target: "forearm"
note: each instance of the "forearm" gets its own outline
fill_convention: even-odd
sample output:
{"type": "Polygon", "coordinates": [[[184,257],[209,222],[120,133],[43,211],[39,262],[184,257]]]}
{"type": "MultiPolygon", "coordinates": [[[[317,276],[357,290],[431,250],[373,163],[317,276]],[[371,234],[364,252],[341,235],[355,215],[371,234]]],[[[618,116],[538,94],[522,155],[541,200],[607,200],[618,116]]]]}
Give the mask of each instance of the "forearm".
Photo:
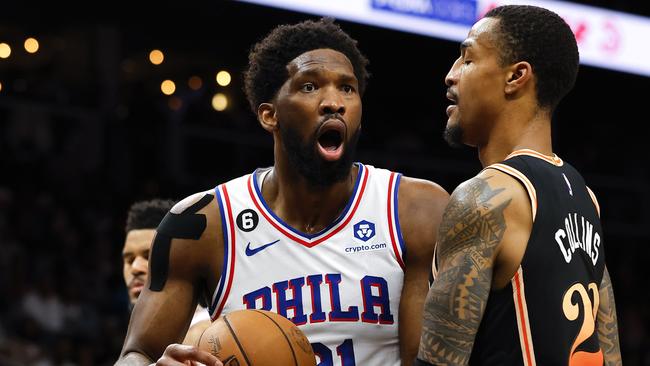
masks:
{"type": "Polygon", "coordinates": [[[428,285],[425,281],[423,288],[415,288],[412,286],[403,289],[400,305],[399,330],[400,346],[400,352],[402,365],[411,365],[416,357],[418,352],[418,348],[421,337],[421,335],[424,301],[427,295],[428,289],[428,285]]]}
{"type": "Polygon", "coordinates": [[[495,252],[504,235],[506,227],[504,211],[511,201],[508,195],[499,195],[505,189],[492,189],[485,179],[476,178],[458,187],[446,209],[440,229],[438,247],[441,263],[439,272],[425,300],[422,334],[418,356],[421,360],[438,365],[467,365],[471,355],[472,348],[487,302],[491,286],[495,252]]]}
{"type": "MultiPolygon", "coordinates": [[[[480,322],[480,312],[474,313],[469,306],[462,306],[468,304],[467,292],[457,290],[463,286],[454,281],[449,281],[443,277],[439,277],[429,293],[424,308],[423,325],[418,358],[436,365],[467,365],[470,357],[476,331],[480,322]]],[[[444,275],[454,275],[450,273],[444,275]]]]}
{"type": "Polygon", "coordinates": [[[418,314],[420,319],[409,319],[408,322],[403,322],[400,318],[400,356],[402,365],[411,365],[417,355],[419,343],[421,336],[421,325],[422,317],[421,306],[418,314]]]}
{"type": "Polygon", "coordinates": [[[598,332],[599,342],[604,355],[606,366],[617,366],[622,365],[619,340],[617,321],[616,309],[613,290],[608,271],[606,269],[603,278],[599,292],[600,296],[600,304],[597,316],[598,332]]]}
{"type": "Polygon", "coordinates": [[[151,365],[155,363],[152,360],[146,356],[140,353],[134,352],[128,352],[119,359],[115,364],[115,366],[132,366],[151,365]]]}

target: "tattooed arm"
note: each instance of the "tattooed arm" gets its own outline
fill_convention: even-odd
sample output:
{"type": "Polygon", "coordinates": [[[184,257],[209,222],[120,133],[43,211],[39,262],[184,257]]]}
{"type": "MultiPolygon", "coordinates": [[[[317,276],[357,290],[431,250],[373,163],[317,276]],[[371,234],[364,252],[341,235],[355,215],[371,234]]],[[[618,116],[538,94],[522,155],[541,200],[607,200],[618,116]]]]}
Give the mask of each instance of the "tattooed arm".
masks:
{"type": "Polygon", "coordinates": [[[524,213],[531,208],[522,187],[512,179],[498,172],[486,170],[476,177],[460,185],[453,193],[444,214],[438,235],[437,254],[439,262],[438,274],[430,290],[425,303],[422,335],[418,355],[419,359],[435,365],[464,365],[468,364],[475,339],[493,282],[493,278],[500,276],[494,272],[500,264],[499,255],[503,242],[530,234],[530,226],[519,224],[526,221],[516,217],[531,218],[524,213]]]}
{"type": "Polygon", "coordinates": [[[115,365],[148,365],[157,360],[163,364],[193,360],[212,365],[220,364],[215,357],[206,352],[199,352],[195,347],[179,345],[187,330],[199,296],[216,286],[210,279],[218,282],[218,276],[209,276],[208,273],[221,273],[214,263],[220,264],[223,252],[220,226],[213,223],[220,223],[217,204],[212,192],[192,195],[174,206],[158,227],[152,246],[149,263],[149,278],[133,310],[121,356],[115,365]]]}
{"type": "Polygon", "coordinates": [[[616,310],[613,289],[609,274],[606,267],[605,270],[599,292],[600,301],[597,316],[598,332],[599,342],[605,358],[605,364],[608,366],[617,366],[622,365],[620,350],[616,310]]]}
{"type": "Polygon", "coordinates": [[[429,278],[434,247],[438,230],[444,209],[449,201],[449,194],[439,186],[431,182],[403,176],[400,182],[398,195],[399,219],[402,235],[406,248],[404,278],[399,308],[399,342],[402,365],[411,365],[416,357],[421,336],[423,306],[429,287],[429,278]]]}

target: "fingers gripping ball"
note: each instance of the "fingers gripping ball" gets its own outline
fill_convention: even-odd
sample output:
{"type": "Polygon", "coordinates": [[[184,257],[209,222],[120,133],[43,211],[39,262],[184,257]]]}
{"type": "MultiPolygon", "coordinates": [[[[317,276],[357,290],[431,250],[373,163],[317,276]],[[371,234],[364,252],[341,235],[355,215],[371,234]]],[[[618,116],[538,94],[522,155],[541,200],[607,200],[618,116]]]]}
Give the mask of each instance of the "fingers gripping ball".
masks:
{"type": "Polygon", "coordinates": [[[227,366],[316,366],[316,361],[312,348],[304,333],[287,318],[272,312],[260,310],[241,310],[229,313],[220,317],[203,332],[198,342],[199,349],[207,351],[220,359],[227,366]]]}

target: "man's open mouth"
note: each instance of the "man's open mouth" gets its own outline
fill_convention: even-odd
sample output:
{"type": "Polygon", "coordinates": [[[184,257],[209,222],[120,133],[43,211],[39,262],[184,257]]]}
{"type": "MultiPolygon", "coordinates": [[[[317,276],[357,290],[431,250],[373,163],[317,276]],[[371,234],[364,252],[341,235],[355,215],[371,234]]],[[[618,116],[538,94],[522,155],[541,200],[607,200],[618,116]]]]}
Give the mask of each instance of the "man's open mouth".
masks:
{"type": "Polygon", "coordinates": [[[346,130],[346,126],[340,119],[330,119],[321,126],[318,132],[318,136],[317,140],[319,153],[325,160],[332,161],[336,161],[342,156],[344,148],[344,138],[346,130]]]}

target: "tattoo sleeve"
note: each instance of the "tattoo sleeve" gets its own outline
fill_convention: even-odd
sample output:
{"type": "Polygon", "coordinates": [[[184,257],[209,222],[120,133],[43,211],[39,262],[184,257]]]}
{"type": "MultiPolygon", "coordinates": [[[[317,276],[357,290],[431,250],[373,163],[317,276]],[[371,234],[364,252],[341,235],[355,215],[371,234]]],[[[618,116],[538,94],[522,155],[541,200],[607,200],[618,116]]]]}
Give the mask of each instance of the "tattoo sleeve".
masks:
{"type": "Polygon", "coordinates": [[[487,301],[491,286],[495,250],[502,239],[506,228],[504,210],[510,203],[502,189],[491,189],[488,180],[476,177],[461,186],[453,193],[443,216],[438,237],[439,272],[428,294],[425,304],[423,326],[418,358],[436,365],[466,365],[469,360],[473,344],[487,301]]]}
{"type": "Polygon", "coordinates": [[[610,366],[617,366],[622,365],[622,362],[620,350],[618,330],[616,310],[613,290],[611,280],[607,268],[605,270],[599,291],[600,303],[597,315],[597,327],[600,346],[604,354],[605,361],[605,365],[610,366]]]}

